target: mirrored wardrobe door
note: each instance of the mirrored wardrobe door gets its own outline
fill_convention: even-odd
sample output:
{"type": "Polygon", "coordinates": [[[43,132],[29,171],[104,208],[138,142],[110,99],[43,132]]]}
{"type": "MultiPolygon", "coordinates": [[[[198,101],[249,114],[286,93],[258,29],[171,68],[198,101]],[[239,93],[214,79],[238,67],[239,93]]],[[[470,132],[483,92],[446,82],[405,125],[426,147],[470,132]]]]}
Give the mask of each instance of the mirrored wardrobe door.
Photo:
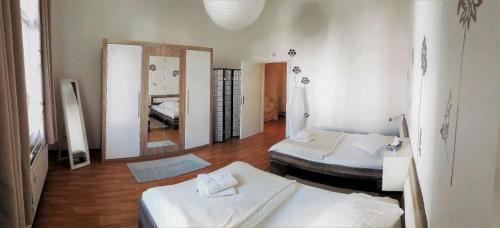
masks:
{"type": "Polygon", "coordinates": [[[182,49],[159,47],[154,47],[149,49],[148,56],[144,56],[147,61],[147,77],[143,81],[143,85],[148,87],[143,90],[147,96],[145,103],[146,114],[144,123],[147,125],[146,129],[143,128],[143,155],[159,154],[178,151],[183,148],[183,142],[181,135],[182,127],[179,108],[182,97],[179,92],[181,79],[181,65],[182,49]]]}

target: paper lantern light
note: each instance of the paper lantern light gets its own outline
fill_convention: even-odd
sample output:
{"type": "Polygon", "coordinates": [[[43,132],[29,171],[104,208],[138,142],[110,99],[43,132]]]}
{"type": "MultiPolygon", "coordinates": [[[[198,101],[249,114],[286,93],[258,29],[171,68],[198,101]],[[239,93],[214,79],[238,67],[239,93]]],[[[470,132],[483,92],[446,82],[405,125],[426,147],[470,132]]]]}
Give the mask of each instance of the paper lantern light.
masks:
{"type": "Polygon", "coordinates": [[[262,11],[266,0],[204,0],[203,2],[206,10],[208,14],[214,23],[223,28],[234,31],[246,28],[254,22],[258,17],[262,11]]]}

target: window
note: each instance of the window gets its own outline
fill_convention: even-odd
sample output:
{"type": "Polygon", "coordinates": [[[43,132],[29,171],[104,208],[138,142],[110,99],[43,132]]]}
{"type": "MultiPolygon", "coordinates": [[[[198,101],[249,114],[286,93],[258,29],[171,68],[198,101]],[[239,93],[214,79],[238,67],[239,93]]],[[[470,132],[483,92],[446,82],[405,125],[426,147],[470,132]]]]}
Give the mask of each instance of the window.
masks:
{"type": "Polygon", "coordinates": [[[41,43],[41,32],[40,9],[40,5],[39,0],[21,0],[22,33],[24,55],[25,75],[27,95],[28,113],[29,124],[30,144],[31,153],[30,156],[32,162],[36,158],[36,154],[42,149],[45,144],[44,117],[43,108],[43,81],[42,74],[41,43]]]}

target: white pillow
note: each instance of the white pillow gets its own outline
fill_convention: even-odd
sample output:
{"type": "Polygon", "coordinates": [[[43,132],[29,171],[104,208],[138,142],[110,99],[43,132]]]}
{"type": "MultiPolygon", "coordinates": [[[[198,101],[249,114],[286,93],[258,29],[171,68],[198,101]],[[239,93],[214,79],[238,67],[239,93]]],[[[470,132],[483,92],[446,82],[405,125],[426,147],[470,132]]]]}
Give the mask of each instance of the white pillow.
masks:
{"type": "Polygon", "coordinates": [[[353,193],[346,196],[345,198],[329,207],[314,220],[309,227],[388,227],[393,227],[399,220],[401,216],[404,212],[397,204],[385,202],[369,195],[357,193],[353,193]]]}
{"type": "Polygon", "coordinates": [[[304,142],[304,143],[313,141],[315,138],[312,133],[306,130],[303,130],[299,131],[294,135],[290,137],[293,140],[299,142],[304,142]]]}
{"type": "Polygon", "coordinates": [[[350,145],[358,149],[362,150],[371,155],[375,154],[380,148],[386,145],[387,141],[387,137],[379,134],[367,134],[369,135],[364,135],[361,137],[357,137],[359,138],[350,145]]]}

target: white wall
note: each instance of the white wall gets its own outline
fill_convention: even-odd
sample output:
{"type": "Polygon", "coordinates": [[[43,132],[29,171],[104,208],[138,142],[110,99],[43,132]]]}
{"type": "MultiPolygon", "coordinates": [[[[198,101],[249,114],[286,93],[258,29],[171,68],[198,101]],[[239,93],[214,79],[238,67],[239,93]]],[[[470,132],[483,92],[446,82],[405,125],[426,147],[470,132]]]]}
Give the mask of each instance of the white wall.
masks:
{"type": "Polygon", "coordinates": [[[500,66],[498,66],[500,49],[500,29],[498,25],[500,1],[485,1],[477,10],[477,23],[472,22],[464,43],[464,30],[457,15],[457,1],[444,1],[413,1],[412,10],[413,19],[412,46],[414,50],[414,64],[410,67],[410,99],[408,113],[412,146],[417,162],[417,168],[422,189],[428,219],[430,227],[487,227],[490,219],[493,196],[494,182],[498,149],[499,105],[500,66]],[[446,143],[442,138],[441,129],[445,120],[445,109],[451,92],[451,105],[449,135],[446,143]],[[422,77],[421,60],[421,48],[424,35],[427,40],[427,73],[422,77]],[[418,152],[419,144],[418,130],[422,128],[421,153],[418,152]],[[457,117],[456,111],[460,106],[458,125],[454,124],[457,117]],[[453,146],[456,139],[455,155],[453,157],[453,146]],[[459,82],[461,69],[462,81],[461,86],[459,82]],[[457,128],[456,138],[453,135],[457,128]],[[464,52],[462,61],[462,47],[464,52]],[[451,182],[453,169],[453,182],[451,182]]]}
{"type": "Polygon", "coordinates": [[[249,28],[235,32],[225,30],[212,24],[200,0],[150,0],[146,1],[130,0],[54,0],[52,4],[53,9],[53,59],[55,79],[70,78],[79,80],[82,93],[82,103],[88,131],[90,148],[100,147],[101,83],[100,74],[101,66],[100,49],[103,38],[138,40],[205,46],[214,48],[214,66],[238,68],[241,60],[278,61],[288,60],[287,51],[294,47],[298,53],[292,62],[302,67],[302,75],[310,77],[309,91],[310,111],[310,125],[323,128],[370,132],[394,132],[396,126],[387,124],[388,116],[404,113],[406,97],[405,79],[409,56],[407,52],[408,38],[408,5],[406,1],[392,0],[322,1],[280,0],[268,0],[261,15],[249,28]]]}

